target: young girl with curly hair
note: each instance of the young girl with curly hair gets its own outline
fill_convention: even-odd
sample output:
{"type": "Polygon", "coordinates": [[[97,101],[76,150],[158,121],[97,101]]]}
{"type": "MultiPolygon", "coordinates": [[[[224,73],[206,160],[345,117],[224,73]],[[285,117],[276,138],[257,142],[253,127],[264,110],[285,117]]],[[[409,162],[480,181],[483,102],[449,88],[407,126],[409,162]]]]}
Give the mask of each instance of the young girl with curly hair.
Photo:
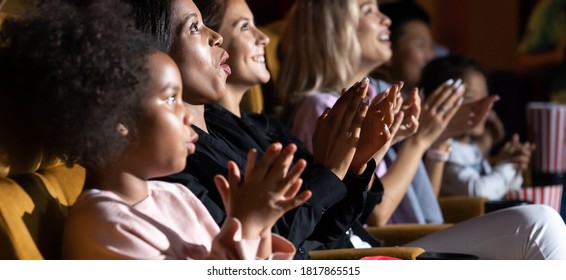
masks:
{"type": "Polygon", "coordinates": [[[295,248],[286,240],[270,233],[271,227],[284,213],[306,201],[310,196],[309,192],[297,193],[302,182],[299,177],[306,164],[301,159],[290,169],[296,147],[292,144],[284,148],[279,144],[271,145],[257,164],[255,151],[249,152],[248,171],[240,184],[240,173],[233,162],[228,164],[228,179],[218,175],[215,180],[229,216],[220,229],[201,202],[184,186],[148,179],[180,171],[185,167],[186,157],[194,152],[197,135],[190,127],[192,118],[181,99],[182,91],[181,77],[176,64],[149,39],[136,31],[128,18],[129,9],[121,5],[101,2],[79,8],[54,1],[36,5],[33,11],[18,19],[7,19],[0,33],[0,81],[2,105],[13,119],[20,120],[27,133],[23,135],[70,165],[78,163],[86,168],[87,175],[83,191],[70,211],[63,238],[63,257],[74,259],[206,259],[290,258],[295,248]]]}

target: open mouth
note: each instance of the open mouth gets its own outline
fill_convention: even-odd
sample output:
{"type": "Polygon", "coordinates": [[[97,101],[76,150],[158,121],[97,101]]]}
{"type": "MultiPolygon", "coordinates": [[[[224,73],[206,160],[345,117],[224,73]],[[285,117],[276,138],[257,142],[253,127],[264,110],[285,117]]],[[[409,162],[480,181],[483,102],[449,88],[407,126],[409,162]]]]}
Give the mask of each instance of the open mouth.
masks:
{"type": "Polygon", "coordinates": [[[389,42],[390,40],[390,35],[388,34],[381,34],[380,36],[379,34],[378,40],[382,42],[389,42]]]}
{"type": "Polygon", "coordinates": [[[221,59],[219,65],[227,74],[231,74],[231,70],[230,66],[225,62],[228,60],[229,56],[227,52],[223,52],[222,58],[221,59]]]}

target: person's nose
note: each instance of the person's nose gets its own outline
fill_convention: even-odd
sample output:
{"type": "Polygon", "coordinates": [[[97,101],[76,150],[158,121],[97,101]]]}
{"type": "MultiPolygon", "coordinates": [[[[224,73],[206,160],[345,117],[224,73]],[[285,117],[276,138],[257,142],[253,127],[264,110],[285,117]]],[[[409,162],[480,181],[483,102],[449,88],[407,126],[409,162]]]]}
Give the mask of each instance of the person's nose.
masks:
{"type": "Polygon", "coordinates": [[[390,18],[386,15],[381,12],[379,12],[380,22],[381,24],[386,26],[389,27],[391,26],[392,22],[390,18]]]}
{"type": "Polygon", "coordinates": [[[187,107],[188,104],[184,103],[183,102],[182,116],[183,124],[189,127],[192,125],[193,121],[193,116],[190,112],[187,107]]]}
{"type": "Polygon", "coordinates": [[[214,46],[219,47],[223,42],[223,37],[218,33],[207,27],[210,32],[209,43],[209,44],[212,48],[214,46]]]}
{"type": "Polygon", "coordinates": [[[258,44],[264,46],[264,47],[268,45],[270,42],[270,38],[258,28],[254,27],[255,32],[256,34],[255,36],[258,44]]]}

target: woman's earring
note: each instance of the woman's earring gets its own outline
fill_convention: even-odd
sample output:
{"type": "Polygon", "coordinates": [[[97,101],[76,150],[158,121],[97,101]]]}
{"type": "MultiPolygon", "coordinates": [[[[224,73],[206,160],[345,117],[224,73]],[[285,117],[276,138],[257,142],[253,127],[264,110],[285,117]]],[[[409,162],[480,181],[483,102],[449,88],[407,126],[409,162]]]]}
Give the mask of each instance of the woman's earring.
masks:
{"type": "Polygon", "coordinates": [[[116,128],[116,131],[122,136],[127,136],[129,132],[128,130],[123,124],[119,123],[116,128]]]}

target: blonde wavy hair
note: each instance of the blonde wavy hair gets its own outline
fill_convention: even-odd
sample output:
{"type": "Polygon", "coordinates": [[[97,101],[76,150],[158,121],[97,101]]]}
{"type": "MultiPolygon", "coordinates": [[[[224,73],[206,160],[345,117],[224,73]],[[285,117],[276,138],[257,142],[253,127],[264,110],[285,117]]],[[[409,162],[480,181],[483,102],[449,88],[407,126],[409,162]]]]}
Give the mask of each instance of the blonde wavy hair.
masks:
{"type": "Polygon", "coordinates": [[[299,102],[308,95],[323,91],[336,91],[346,86],[355,73],[361,59],[361,48],[356,32],[359,20],[359,8],[356,0],[297,0],[286,21],[286,25],[281,38],[280,48],[281,56],[281,69],[277,82],[277,86],[280,102],[285,103],[287,114],[299,102]]]}

